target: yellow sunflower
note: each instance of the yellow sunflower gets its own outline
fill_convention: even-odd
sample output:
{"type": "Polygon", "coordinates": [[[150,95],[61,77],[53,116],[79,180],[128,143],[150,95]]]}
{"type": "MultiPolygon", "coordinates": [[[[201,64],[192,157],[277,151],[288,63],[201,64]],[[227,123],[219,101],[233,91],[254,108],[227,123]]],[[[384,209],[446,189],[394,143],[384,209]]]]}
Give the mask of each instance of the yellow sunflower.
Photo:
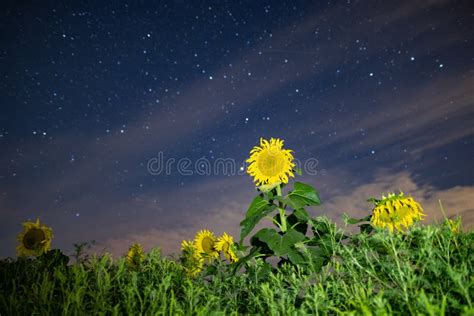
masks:
{"type": "Polygon", "coordinates": [[[232,263],[234,263],[238,261],[238,259],[234,251],[234,246],[233,237],[224,232],[224,233],[218,240],[215,247],[217,251],[222,252],[227,260],[232,263]]]}
{"type": "Polygon", "coordinates": [[[183,240],[181,244],[181,248],[182,252],[180,260],[183,267],[185,271],[188,276],[193,277],[197,276],[202,270],[203,266],[203,259],[202,257],[195,247],[193,242],[189,241],[183,240]]]}
{"type": "Polygon", "coordinates": [[[288,183],[288,177],[294,177],[293,170],[294,165],[292,151],[287,149],[283,149],[283,140],[272,138],[268,141],[262,138],[260,140],[260,146],[255,146],[250,152],[250,157],[245,161],[249,163],[247,173],[254,178],[254,182],[258,185],[270,185],[279,182],[288,183]]]}
{"type": "Polygon", "coordinates": [[[52,230],[49,226],[41,225],[39,219],[37,219],[36,222],[23,222],[23,230],[17,237],[19,244],[16,249],[18,256],[38,256],[50,250],[52,238],[53,238],[52,230]]]}
{"type": "Polygon", "coordinates": [[[137,243],[134,243],[129,249],[126,259],[127,265],[131,268],[136,270],[140,267],[143,262],[145,258],[144,250],[143,249],[141,245],[137,243]]]}
{"type": "Polygon", "coordinates": [[[402,192],[399,194],[389,194],[388,197],[383,196],[381,200],[376,201],[371,220],[371,224],[376,227],[383,228],[388,228],[390,231],[406,229],[413,225],[414,221],[421,220],[423,216],[427,216],[423,212],[423,210],[419,203],[415,202],[412,197],[405,197],[402,192]]]}
{"type": "Polygon", "coordinates": [[[216,238],[212,232],[208,230],[200,230],[196,235],[194,241],[194,245],[198,252],[205,257],[208,261],[212,261],[212,259],[217,258],[219,255],[215,248],[216,238]]]}

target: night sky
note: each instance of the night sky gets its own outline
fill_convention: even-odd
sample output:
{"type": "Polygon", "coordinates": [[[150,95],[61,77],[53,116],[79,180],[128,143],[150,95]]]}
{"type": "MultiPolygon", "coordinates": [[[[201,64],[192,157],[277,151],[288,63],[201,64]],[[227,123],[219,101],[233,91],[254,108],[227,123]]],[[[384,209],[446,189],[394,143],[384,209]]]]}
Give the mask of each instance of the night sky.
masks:
{"type": "Polygon", "coordinates": [[[320,193],[323,205],[310,211],[312,215],[326,215],[341,223],[341,214],[366,215],[371,209],[366,198],[400,190],[412,196],[424,206],[429,222],[440,218],[439,198],[449,216],[461,213],[468,227],[474,220],[474,11],[471,1],[213,1],[177,1],[74,1],[74,5],[58,1],[12,1],[1,4],[0,25],[1,42],[0,51],[0,256],[15,256],[16,238],[23,221],[39,218],[54,231],[53,247],[70,254],[74,243],[96,240],[94,251],[122,255],[133,242],[141,242],[146,250],[158,246],[167,254],[178,252],[181,240],[192,238],[198,229],[211,229],[218,235],[226,231],[238,239],[239,224],[256,192],[251,178],[242,170],[250,149],[262,138],[279,137],[302,163],[312,160],[312,169],[297,180],[312,184],[320,193]],[[235,172],[209,172],[199,166],[214,166],[217,158],[235,162],[235,172]],[[149,173],[149,163],[160,159],[171,162],[167,171],[149,173]],[[177,162],[184,159],[190,163],[185,172],[178,170],[177,162]]]}

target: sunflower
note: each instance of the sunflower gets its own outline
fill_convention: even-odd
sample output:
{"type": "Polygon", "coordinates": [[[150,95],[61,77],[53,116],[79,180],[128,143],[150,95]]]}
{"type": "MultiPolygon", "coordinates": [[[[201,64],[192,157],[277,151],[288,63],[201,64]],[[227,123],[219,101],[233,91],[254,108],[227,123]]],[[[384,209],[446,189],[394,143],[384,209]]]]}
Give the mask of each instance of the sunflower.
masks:
{"type": "Polygon", "coordinates": [[[50,250],[51,242],[53,237],[52,230],[49,226],[41,225],[39,219],[37,219],[36,222],[23,222],[23,230],[17,237],[19,244],[16,249],[18,256],[38,256],[50,250]]]}
{"type": "Polygon", "coordinates": [[[200,230],[196,235],[194,241],[194,245],[198,252],[202,255],[207,258],[207,261],[212,261],[212,259],[217,258],[219,255],[215,248],[216,240],[215,236],[211,231],[207,230],[200,230]]]}
{"type": "Polygon", "coordinates": [[[180,259],[183,267],[185,271],[188,276],[193,277],[197,276],[202,270],[203,266],[203,259],[202,257],[195,247],[192,241],[182,240],[181,246],[182,254],[180,259]]]}
{"type": "Polygon", "coordinates": [[[270,185],[279,182],[288,183],[288,177],[294,177],[293,168],[294,167],[292,151],[287,149],[283,149],[283,140],[272,138],[268,141],[262,138],[260,140],[260,146],[255,146],[250,152],[250,157],[246,161],[249,165],[247,172],[250,176],[254,177],[254,181],[257,185],[257,186],[269,184],[270,185]]]}
{"type": "Polygon", "coordinates": [[[233,237],[224,232],[224,234],[220,237],[219,237],[215,247],[217,251],[222,252],[227,260],[232,263],[234,263],[238,261],[238,259],[234,251],[234,246],[233,237]]]}
{"type": "Polygon", "coordinates": [[[143,263],[145,256],[144,251],[141,245],[137,243],[134,243],[129,249],[126,259],[126,261],[129,267],[133,269],[138,270],[142,263],[143,263]]]}
{"type": "Polygon", "coordinates": [[[419,203],[415,202],[412,197],[405,197],[401,191],[398,195],[393,193],[388,195],[388,197],[383,196],[381,200],[374,200],[375,205],[371,219],[371,224],[376,227],[383,228],[387,227],[391,231],[411,227],[415,221],[422,220],[422,216],[426,216],[423,212],[423,210],[419,203]]]}

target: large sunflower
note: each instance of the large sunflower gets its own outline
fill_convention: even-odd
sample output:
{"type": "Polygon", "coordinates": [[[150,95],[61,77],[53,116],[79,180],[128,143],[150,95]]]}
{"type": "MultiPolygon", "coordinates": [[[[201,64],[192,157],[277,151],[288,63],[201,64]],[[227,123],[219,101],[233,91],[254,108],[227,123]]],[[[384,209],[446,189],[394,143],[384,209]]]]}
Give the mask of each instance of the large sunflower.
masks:
{"type": "Polygon", "coordinates": [[[212,261],[212,259],[217,258],[219,255],[215,248],[216,238],[212,232],[208,230],[200,230],[196,235],[194,240],[194,244],[197,251],[207,259],[207,261],[212,261]]]}
{"type": "Polygon", "coordinates": [[[391,231],[396,230],[400,230],[408,228],[413,225],[414,221],[421,220],[423,216],[427,216],[423,212],[423,210],[419,203],[415,202],[412,197],[406,197],[401,193],[397,195],[392,193],[386,197],[382,196],[382,200],[376,200],[371,219],[371,225],[381,228],[387,228],[391,231]]]}
{"type": "Polygon", "coordinates": [[[233,237],[224,232],[224,234],[220,237],[219,237],[215,247],[216,250],[223,253],[225,257],[229,262],[233,263],[238,261],[238,259],[234,251],[234,246],[233,237]]]}
{"type": "Polygon", "coordinates": [[[249,163],[247,173],[254,178],[254,182],[258,185],[273,184],[279,182],[288,183],[288,177],[294,177],[293,168],[294,167],[292,151],[287,149],[283,149],[283,140],[272,138],[268,141],[262,138],[260,140],[260,146],[255,146],[250,152],[250,157],[245,161],[249,163]]]}
{"type": "Polygon", "coordinates": [[[145,258],[144,250],[143,249],[141,245],[137,243],[134,243],[129,249],[126,259],[126,261],[129,267],[133,269],[138,270],[145,258]]]}
{"type": "Polygon", "coordinates": [[[23,230],[17,237],[19,244],[16,249],[18,256],[38,256],[50,250],[52,238],[53,238],[52,230],[49,226],[41,225],[39,219],[37,219],[36,222],[23,222],[23,230]]]}
{"type": "Polygon", "coordinates": [[[182,252],[180,260],[183,267],[185,271],[188,276],[193,277],[197,276],[202,270],[203,266],[203,259],[202,257],[195,247],[193,242],[189,241],[183,240],[181,244],[181,248],[182,252]]]}

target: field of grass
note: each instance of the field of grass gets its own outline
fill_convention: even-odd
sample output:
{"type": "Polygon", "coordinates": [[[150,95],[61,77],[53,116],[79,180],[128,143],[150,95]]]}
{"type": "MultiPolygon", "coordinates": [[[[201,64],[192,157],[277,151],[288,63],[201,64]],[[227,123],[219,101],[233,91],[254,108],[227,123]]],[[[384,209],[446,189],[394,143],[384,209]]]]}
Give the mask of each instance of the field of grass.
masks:
{"type": "Polygon", "coordinates": [[[474,234],[454,230],[446,223],[435,225],[416,225],[407,232],[392,234],[382,230],[376,230],[369,234],[363,233],[355,234],[341,243],[336,232],[332,233],[325,262],[320,262],[299,267],[286,263],[278,267],[265,262],[260,258],[254,258],[237,266],[218,261],[208,267],[195,278],[187,277],[178,260],[161,256],[159,249],[154,249],[148,253],[142,266],[136,271],[128,267],[124,258],[114,260],[109,256],[85,258],[74,263],[68,263],[69,258],[54,250],[37,258],[4,259],[0,261],[0,315],[75,315],[114,314],[147,315],[236,314],[242,313],[279,315],[292,314],[403,315],[412,314],[435,315],[474,315],[473,296],[474,283],[473,262],[474,257],[473,248],[474,234]]]}

